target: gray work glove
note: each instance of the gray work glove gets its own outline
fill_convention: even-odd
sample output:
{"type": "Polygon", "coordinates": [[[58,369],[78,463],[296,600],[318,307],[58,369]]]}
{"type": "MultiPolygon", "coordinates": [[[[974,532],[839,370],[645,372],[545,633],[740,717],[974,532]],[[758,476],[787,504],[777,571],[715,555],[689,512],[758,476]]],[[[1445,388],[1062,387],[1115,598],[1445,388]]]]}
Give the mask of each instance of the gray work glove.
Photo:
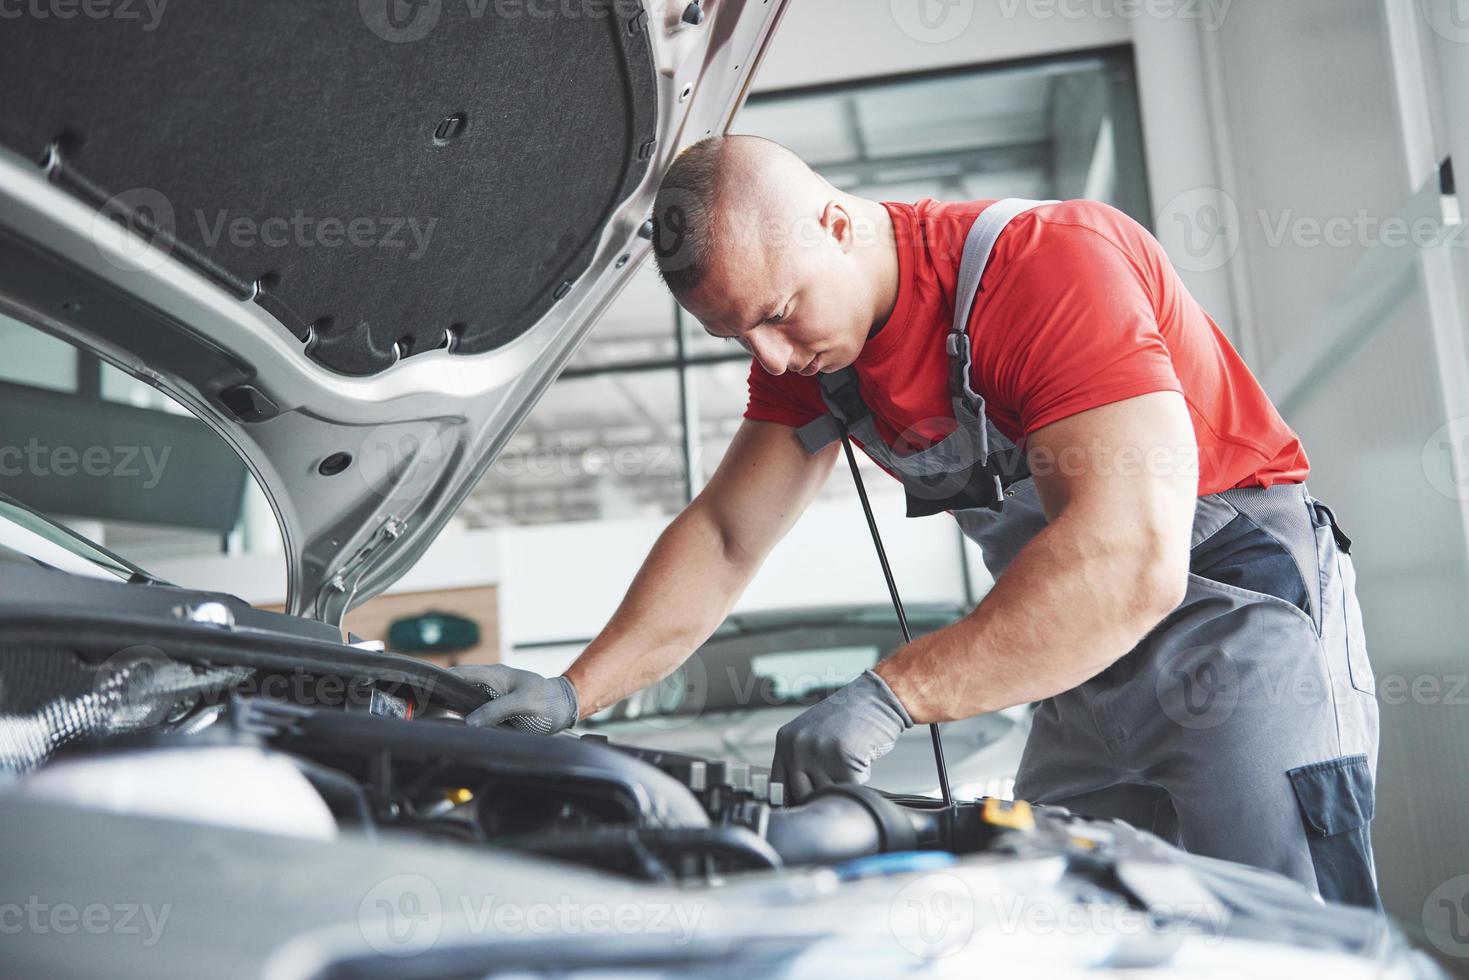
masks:
{"type": "Polygon", "coordinates": [[[555,734],[575,724],[579,717],[579,700],[574,685],[564,676],[546,678],[536,673],[499,664],[487,665],[465,665],[452,668],[454,674],[487,690],[493,700],[471,712],[465,719],[467,723],[479,727],[506,725],[521,732],[546,735],[555,734]]]}
{"type": "Polygon", "coordinates": [[[835,783],[865,782],[870,778],[872,762],[888,752],[901,734],[914,724],[905,708],[883,679],[872,670],[866,670],[860,677],[808,709],[778,730],[771,781],[784,783],[787,802],[799,802],[817,790],[835,783]]]}

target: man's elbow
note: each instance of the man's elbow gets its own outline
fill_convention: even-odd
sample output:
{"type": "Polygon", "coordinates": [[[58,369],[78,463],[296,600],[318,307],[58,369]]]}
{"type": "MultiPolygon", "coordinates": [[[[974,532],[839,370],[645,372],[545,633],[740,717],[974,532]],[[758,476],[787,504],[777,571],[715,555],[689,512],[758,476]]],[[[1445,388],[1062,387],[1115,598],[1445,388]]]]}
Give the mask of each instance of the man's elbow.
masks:
{"type": "Polygon", "coordinates": [[[1137,554],[1135,574],[1130,580],[1128,606],[1149,631],[1173,611],[1184,601],[1188,583],[1189,557],[1187,546],[1172,542],[1156,542],[1151,546],[1140,549],[1137,554]]]}

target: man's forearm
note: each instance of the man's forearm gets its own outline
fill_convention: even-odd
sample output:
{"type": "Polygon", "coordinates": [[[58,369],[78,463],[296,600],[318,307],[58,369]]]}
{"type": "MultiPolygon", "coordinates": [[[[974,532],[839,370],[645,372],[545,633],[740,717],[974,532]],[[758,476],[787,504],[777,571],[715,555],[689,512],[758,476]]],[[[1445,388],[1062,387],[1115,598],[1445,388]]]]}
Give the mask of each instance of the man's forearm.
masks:
{"type": "Polygon", "coordinates": [[[980,605],[962,621],[915,641],[876,668],[917,723],[952,720],[1050,697],[1093,677],[1127,652],[1181,601],[1187,570],[1187,554],[1169,546],[1097,533],[1080,520],[1063,517],[1048,526],[1024,548],[980,605]]]}
{"type": "Polygon", "coordinates": [[[565,674],[577,689],[583,718],[668,675],[708,638],[727,615],[753,575],[754,568],[727,553],[717,526],[695,506],[682,513],[663,533],[639,571],[613,618],[565,674]]]}

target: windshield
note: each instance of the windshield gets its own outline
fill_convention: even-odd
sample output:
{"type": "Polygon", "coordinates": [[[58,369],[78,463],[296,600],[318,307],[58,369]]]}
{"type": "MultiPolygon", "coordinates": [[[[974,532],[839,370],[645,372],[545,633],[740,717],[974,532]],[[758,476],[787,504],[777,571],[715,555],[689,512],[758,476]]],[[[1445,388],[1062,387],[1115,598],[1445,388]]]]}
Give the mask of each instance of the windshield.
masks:
{"type": "Polygon", "coordinates": [[[72,573],[135,582],[158,582],[155,577],[61,525],[54,522],[0,492],[0,560],[38,564],[72,573]]]}
{"type": "MultiPolygon", "coordinates": [[[[648,717],[692,717],[708,712],[742,712],[813,704],[850,682],[903,644],[892,610],[873,610],[870,616],[849,612],[824,618],[797,616],[783,623],[776,617],[754,626],[731,622],[667,677],[585,720],[589,725],[648,717]]],[[[916,616],[910,622],[916,636],[935,630],[958,618],[957,611],[916,616]]]]}

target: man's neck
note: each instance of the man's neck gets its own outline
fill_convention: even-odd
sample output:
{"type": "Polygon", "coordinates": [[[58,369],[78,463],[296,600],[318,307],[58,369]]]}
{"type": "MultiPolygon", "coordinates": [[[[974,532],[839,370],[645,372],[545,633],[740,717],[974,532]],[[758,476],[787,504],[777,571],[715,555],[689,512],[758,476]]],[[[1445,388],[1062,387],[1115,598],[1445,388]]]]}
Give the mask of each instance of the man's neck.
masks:
{"type": "Polygon", "coordinates": [[[862,212],[862,222],[869,243],[864,246],[865,259],[868,265],[869,281],[874,284],[873,301],[873,316],[869,338],[876,336],[887,324],[896,306],[900,287],[900,270],[893,222],[888,210],[882,203],[858,198],[862,212]]]}

